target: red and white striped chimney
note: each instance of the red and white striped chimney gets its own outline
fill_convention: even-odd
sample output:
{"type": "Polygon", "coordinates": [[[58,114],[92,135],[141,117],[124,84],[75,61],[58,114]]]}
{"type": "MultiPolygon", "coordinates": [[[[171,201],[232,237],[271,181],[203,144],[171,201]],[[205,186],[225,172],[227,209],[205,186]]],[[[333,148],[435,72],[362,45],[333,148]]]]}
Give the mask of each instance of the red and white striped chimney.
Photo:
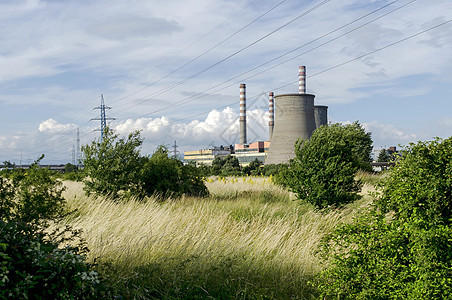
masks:
{"type": "Polygon", "coordinates": [[[244,84],[240,84],[240,117],[239,121],[240,127],[239,139],[239,143],[243,145],[247,144],[246,127],[246,85],[244,84]]]}
{"type": "Polygon", "coordinates": [[[273,133],[274,123],[274,94],[275,93],[271,92],[269,94],[269,141],[271,141],[273,133]]]}
{"type": "Polygon", "coordinates": [[[299,93],[302,94],[306,94],[306,67],[304,66],[299,66],[299,93]]]}

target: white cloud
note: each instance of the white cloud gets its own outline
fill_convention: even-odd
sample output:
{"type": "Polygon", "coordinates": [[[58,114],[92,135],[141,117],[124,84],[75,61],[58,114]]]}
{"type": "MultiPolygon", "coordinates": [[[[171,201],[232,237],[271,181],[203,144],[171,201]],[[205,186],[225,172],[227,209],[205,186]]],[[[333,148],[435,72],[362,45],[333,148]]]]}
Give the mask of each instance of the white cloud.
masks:
{"type": "Polygon", "coordinates": [[[40,123],[38,129],[41,133],[42,132],[61,133],[73,130],[78,127],[73,123],[69,124],[60,124],[56,121],[51,118],[47,120],[40,123]]]}
{"type": "Polygon", "coordinates": [[[452,118],[446,118],[442,120],[441,119],[440,124],[441,126],[450,127],[452,127],[452,118]]]}
{"type": "Polygon", "coordinates": [[[403,132],[403,131],[399,129],[395,126],[391,124],[382,124],[376,121],[361,124],[367,132],[371,132],[373,138],[380,140],[384,140],[390,142],[400,143],[413,141],[417,138],[416,134],[403,132]]]}
{"type": "MultiPolygon", "coordinates": [[[[142,118],[134,120],[130,119],[122,123],[115,126],[114,129],[123,135],[135,130],[141,130],[141,135],[147,141],[155,145],[160,144],[164,142],[168,143],[177,140],[178,145],[202,145],[205,147],[223,144],[224,145],[237,143],[239,126],[238,115],[232,108],[228,107],[220,111],[215,109],[210,111],[204,120],[194,120],[184,123],[175,123],[170,121],[168,117],[154,118],[142,118]]],[[[256,109],[247,111],[247,120],[248,142],[267,139],[268,112],[265,112],[260,109],[256,109]]]]}

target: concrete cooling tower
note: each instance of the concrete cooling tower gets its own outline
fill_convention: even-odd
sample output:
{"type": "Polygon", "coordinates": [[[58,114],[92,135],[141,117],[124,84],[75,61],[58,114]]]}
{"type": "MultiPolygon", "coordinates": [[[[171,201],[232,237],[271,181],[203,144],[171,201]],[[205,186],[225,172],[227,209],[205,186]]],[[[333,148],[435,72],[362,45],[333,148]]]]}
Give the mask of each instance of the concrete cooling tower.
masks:
{"type": "Polygon", "coordinates": [[[294,147],[296,141],[300,138],[305,140],[309,140],[314,130],[322,125],[326,125],[328,121],[327,118],[327,106],[314,106],[314,101],[315,95],[306,93],[306,68],[303,66],[299,66],[299,94],[286,94],[274,96],[274,103],[271,101],[270,109],[273,110],[273,105],[275,114],[274,123],[272,118],[272,125],[270,129],[271,142],[268,154],[264,164],[274,164],[285,163],[295,157],[294,147]]]}
{"type": "Polygon", "coordinates": [[[328,119],[327,114],[328,106],[314,106],[314,116],[316,127],[317,128],[318,128],[323,125],[327,125],[328,123],[328,119]]]}
{"type": "Polygon", "coordinates": [[[314,113],[314,100],[315,96],[311,94],[286,94],[275,96],[275,120],[270,148],[265,164],[277,164],[285,162],[295,157],[294,146],[298,138],[309,139],[316,128],[314,113]]]}

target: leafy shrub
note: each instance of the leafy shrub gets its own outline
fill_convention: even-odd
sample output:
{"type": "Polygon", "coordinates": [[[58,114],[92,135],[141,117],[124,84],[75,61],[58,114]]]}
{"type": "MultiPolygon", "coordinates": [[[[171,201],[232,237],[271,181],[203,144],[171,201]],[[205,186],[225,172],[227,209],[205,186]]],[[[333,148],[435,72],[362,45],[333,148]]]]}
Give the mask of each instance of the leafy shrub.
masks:
{"type": "Polygon", "coordinates": [[[87,177],[84,181],[85,187],[85,191],[89,194],[93,193],[99,195],[109,195],[114,198],[118,196],[120,191],[136,194],[138,188],[136,184],[139,180],[139,175],[140,169],[143,165],[143,161],[140,155],[139,147],[143,144],[138,131],[128,135],[127,139],[121,138],[111,130],[106,128],[103,139],[94,141],[89,145],[82,146],[84,170],[87,177]]]}
{"type": "Polygon", "coordinates": [[[79,232],[68,227],[60,227],[57,231],[48,232],[48,226],[50,222],[57,223],[64,215],[64,205],[65,201],[62,195],[64,188],[61,182],[54,178],[52,172],[38,166],[39,160],[27,170],[16,170],[6,173],[7,177],[0,177],[0,299],[72,299],[76,298],[91,299],[97,299],[101,296],[106,296],[107,292],[97,273],[92,265],[85,262],[85,254],[87,250],[79,239],[79,232]]]}
{"type": "Polygon", "coordinates": [[[429,142],[422,142],[411,144],[407,151],[380,186],[381,193],[373,205],[350,224],[342,225],[324,239],[320,256],[331,266],[320,275],[324,280],[319,282],[319,287],[325,297],[335,299],[450,299],[452,295],[452,245],[450,237],[452,232],[452,138],[443,141],[439,139],[429,142]]]}
{"type": "Polygon", "coordinates": [[[106,296],[108,292],[99,275],[90,264],[86,263],[82,248],[74,247],[59,248],[59,244],[48,240],[48,236],[23,222],[5,222],[0,219],[0,299],[7,299],[87,299],[95,299],[106,296]]]}
{"type": "Polygon", "coordinates": [[[322,126],[314,131],[309,141],[299,140],[295,146],[296,158],[290,162],[290,167],[277,175],[277,182],[288,187],[296,194],[298,198],[306,201],[321,209],[330,206],[339,206],[354,201],[359,198],[358,193],[361,183],[355,180],[355,175],[358,170],[368,170],[370,166],[372,145],[370,134],[365,132],[361,125],[356,122],[348,125],[336,124],[331,124],[327,126],[322,126]]]}
{"type": "Polygon", "coordinates": [[[107,128],[103,140],[94,141],[89,145],[84,146],[82,150],[84,154],[84,169],[87,176],[85,180],[85,190],[88,194],[93,193],[114,198],[120,196],[144,198],[155,193],[165,196],[179,196],[183,194],[201,196],[207,194],[207,189],[202,181],[197,168],[191,165],[185,165],[180,161],[169,157],[167,148],[160,145],[151,157],[141,156],[139,148],[143,144],[138,131],[130,134],[127,139],[121,138],[111,130],[107,128]]]}
{"type": "Polygon", "coordinates": [[[38,225],[47,220],[58,217],[63,213],[65,200],[62,196],[64,189],[61,182],[52,177],[52,172],[44,168],[40,168],[37,163],[39,159],[36,163],[32,164],[28,170],[15,170],[7,175],[10,178],[0,177],[0,218],[5,221],[10,221],[23,222],[38,225]]]}
{"type": "Polygon", "coordinates": [[[184,194],[192,196],[204,196],[208,194],[208,191],[202,179],[199,175],[198,169],[192,165],[184,165],[181,161],[169,157],[167,148],[163,146],[159,146],[158,148],[150,158],[142,158],[145,162],[140,172],[140,181],[139,185],[141,189],[141,197],[148,196],[155,194],[159,194],[166,197],[171,196],[180,196],[184,194]]]}

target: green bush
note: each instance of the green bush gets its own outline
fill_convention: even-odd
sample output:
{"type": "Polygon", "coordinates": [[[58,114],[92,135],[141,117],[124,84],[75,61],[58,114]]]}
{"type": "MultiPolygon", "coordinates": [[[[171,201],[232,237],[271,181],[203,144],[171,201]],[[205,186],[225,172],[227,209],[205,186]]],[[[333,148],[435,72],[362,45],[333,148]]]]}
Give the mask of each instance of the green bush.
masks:
{"type": "Polygon", "coordinates": [[[27,170],[16,169],[4,174],[0,178],[0,299],[95,299],[106,296],[108,291],[92,265],[85,262],[86,247],[79,237],[79,232],[68,227],[59,227],[54,232],[48,229],[50,223],[58,224],[65,215],[65,201],[62,195],[64,188],[61,182],[53,177],[53,173],[47,169],[38,167],[39,160],[27,170]]]}
{"type": "Polygon", "coordinates": [[[169,157],[168,149],[163,146],[159,146],[158,148],[150,158],[143,158],[144,164],[140,172],[139,184],[141,191],[141,197],[157,194],[166,197],[172,196],[177,197],[183,194],[194,196],[206,196],[208,191],[196,167],[192,165],[185,165],[179,160],[169,157]]]}
{"type": "Polygon", "coordinates": [[[281,184],[290,188],[299,198],[308,202],[320,209],[332,206],[338,206],[355,201],[360,196],[356,193],[360,190],[361,183],[355,180],[355,175],[358,170],[369,170],[371,158],[372,142],[370,134],[365,132],[361,126],[356,122],[348,125],[336,124],[331,124],[327,126],[322,126],[314,131],[309,141],[299,140],[295,146],[296,158],[291,161],[288,169],[281,172],[276,176],[276,181],[281,184]]]}
{"type": "Polygon", "coordinates": [[[179,196],[183,194],[199,196],[206,195],[207,190],[196,167],[189,165],[184,165],[181,161],[169,157],[167,147],[159,146],[153,155],[149,157],[140,155],[140,148],[142,140],[138,131],[130,134],[127,139],[121,138],[111,130],[107,128],[103,140],[94,141],[89,145],[84,146],[82,150],[84,154],[84,171],[87,176],[84,181],[86,192],[116,198],[120,196],[142,198],[156,194],[166,197],[171,196],[179,196]]]}
{"type": "Polygon", "coordinates": [[[93,269],[92,265],[85,262],[85,257],[82,249],[75,247],[60,248],[58,243],[49,240],[49,236],[37,230],[32,226],[22,222],[5,222],[0,219],[0,299],[98,299],[109,295],[108,290],[97,272],[93,269]]]}
{"type": "Polygon", "coordinates": [[[324,279],[318,282],[319,289],[327,299],[450,299],[452,295],[452,209],[452,138],[444,140],[437,139],[433,141],[411,144],[407,151],[380,186],[381,192],[373,205],[350,224],[342,225],[324,239],[320,256],[329,266],[320,277],[324,279]]]}
{"type": "Polygon", "coordinates": [[[128,135],[127,139],[121,138],[111,130],[107,128],[102,139],[94,141],[89,145],[82,146],[84,170],[86,177],[84,181],[85,187],[85,191],[89,194],[93,193],[99,195],[108,195],[114,198],[118,197],[120,192],[126,193],[137,194],[139,190],[138,186],[140,170],[143,165],[143,161],[140,155],[139,147],[143,144],[138,131],[128,135]]]}
{"type": "Polygon", "coordinates": [[[47,169],[39,167],[37,163],[33,163],[28,170],[24,170],[16,169],[6,175],[9,177],[0,177],[0,218],[5,221],[10,221],[23,222],[31,224],[38,225],[48,220],[59,216],[63,213],[65,200],[62,196],[64,189],[61,182],[54,178],[52,172],[47,169]]]}

